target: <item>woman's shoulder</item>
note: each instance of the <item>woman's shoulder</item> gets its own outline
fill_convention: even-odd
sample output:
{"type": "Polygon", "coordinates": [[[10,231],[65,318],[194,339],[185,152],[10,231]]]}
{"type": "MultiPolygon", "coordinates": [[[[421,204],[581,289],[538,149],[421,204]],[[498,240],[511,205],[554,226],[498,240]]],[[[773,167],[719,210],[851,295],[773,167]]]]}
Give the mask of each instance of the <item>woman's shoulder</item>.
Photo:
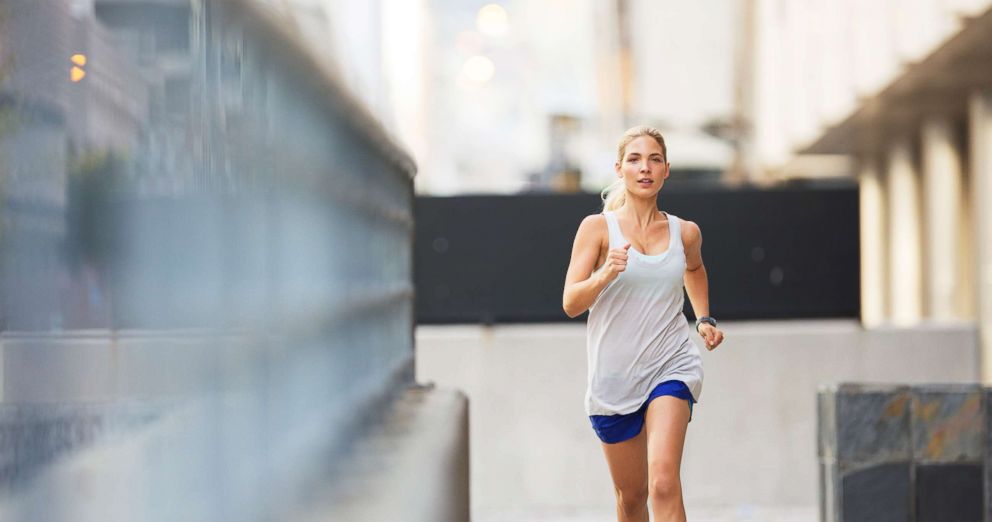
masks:
{"type": "Polygon", "coordinates": [[[606,217],[604,213],[599,213],[595,214],[592,214],[585,217],[580,224],[580,227],[606,227],[606,217]]]}
{"type": "Polygon", "coordinates": [[[695,222],[688,220],[669,214],[670,218],[673,218],[678,221],[679,225],[680,235],[684,243],[688,244],[692,242],[698,241],[701,236],[701,232],[699,227],[695,222]]]}
{"type": "Polygon", "coordinates": [[[605,215],[601,213],[586,216],[579,225],[577,235],[585,237],[602,237],[608,233],[608,227],[605,215]]]}

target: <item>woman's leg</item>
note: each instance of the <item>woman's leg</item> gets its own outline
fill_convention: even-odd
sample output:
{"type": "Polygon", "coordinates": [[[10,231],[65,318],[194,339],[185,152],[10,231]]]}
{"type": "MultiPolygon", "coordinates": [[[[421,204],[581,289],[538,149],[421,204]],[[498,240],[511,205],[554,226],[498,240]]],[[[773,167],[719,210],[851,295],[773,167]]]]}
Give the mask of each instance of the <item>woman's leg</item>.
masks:
{"type": "Polygon", "coordinates": [[[642,435],[646,435],[649,492],[655,522],[684,522],[686,518],[683,501],[680,477],[680,469],[684,443],[690,412],[687,401],[673,396],[661,396],[651,401],[646,412],[645,425],[642,435]]]}
{"type": "Polygon", "coordinates": [[[617,504],[617,514],[619,522],[648,522],[649,518],[647,509],[648,493],[648,474],[645,431],[643,429],[636,437],[614,444],[602,444],[615,489],[617,504]]]}

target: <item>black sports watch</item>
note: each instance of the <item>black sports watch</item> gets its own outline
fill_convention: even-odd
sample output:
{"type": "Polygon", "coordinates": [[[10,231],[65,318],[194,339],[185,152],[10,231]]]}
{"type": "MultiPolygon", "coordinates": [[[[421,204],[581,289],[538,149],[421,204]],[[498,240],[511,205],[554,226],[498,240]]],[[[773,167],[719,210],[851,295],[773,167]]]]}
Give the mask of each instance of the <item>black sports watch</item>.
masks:
{"type": "Polygon", "coordinates": [[[715,327],[717,326],[717,321],[712,317],[708,316],[704,316],[697,319],[696,324],[696,329],[698,334],[698,329],[701,323],[705,323],[709,324],[715,327]]]}

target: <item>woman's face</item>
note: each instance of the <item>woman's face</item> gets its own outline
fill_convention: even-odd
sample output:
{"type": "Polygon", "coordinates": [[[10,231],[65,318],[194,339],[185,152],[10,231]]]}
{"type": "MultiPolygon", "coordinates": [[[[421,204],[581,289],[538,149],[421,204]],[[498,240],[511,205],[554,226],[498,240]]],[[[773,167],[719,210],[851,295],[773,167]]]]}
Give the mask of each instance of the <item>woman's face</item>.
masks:
{"type": "Polygon", "coordinates": [[[653,138],[649,136],[640,136],[632,141],[626,146],[622,161],[614,166],[618,176],[622,179],[628,192],[634,195],[648,197],[657,195],[669,175],[669,166],[665,160],[661,145],[653,138]]]}

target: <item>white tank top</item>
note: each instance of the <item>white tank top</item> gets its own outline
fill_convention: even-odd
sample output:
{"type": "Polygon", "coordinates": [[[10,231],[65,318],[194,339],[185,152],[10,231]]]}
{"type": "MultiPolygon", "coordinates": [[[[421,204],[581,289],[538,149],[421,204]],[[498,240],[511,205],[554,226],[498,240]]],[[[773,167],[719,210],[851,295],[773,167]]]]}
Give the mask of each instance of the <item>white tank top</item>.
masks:
{"type": "MultiPolygon", "coordinates": [[[[670,242],[668,250],[658,255],[646,255],[630,247],[627,268],[603,289],[591,307],[587,324],[588,376],[586,407],[587,415],[604,415],[625,414],[638,410],[655,386],[667,380],[682,380],[697,402],[701,393],[703,377],[700,351],[690,339],[690,329],[683,313],[684,293],[683,279],[686,266],[685,253],[681,238],[680,219],[668,213],[670,242]]],[[[609,249],[620,248],[629,242],[622,235],[617,219],[612,211],[605,211],[609,234],[609,249]]]]}

